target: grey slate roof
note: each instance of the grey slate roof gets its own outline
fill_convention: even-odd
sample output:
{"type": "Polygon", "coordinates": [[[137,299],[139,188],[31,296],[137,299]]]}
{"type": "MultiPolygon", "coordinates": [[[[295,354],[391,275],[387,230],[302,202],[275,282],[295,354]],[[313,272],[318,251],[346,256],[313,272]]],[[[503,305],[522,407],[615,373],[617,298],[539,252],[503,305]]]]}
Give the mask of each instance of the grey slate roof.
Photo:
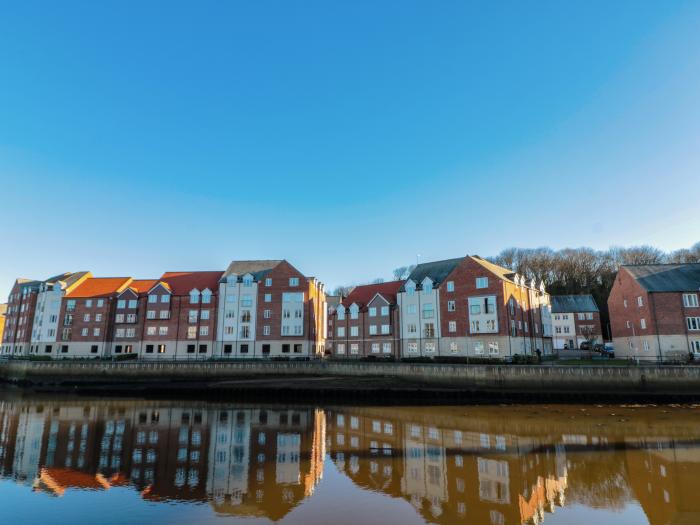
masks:
{"type": "Polygon", "coordinates": [[[551,296],[551,309],[552,313],[566,313],[589,312],[598,312],[599,310],[595,301],[592,295],[562,295],[558,296],[551,296]]]}
{"type": "Polygon", "coordinates": [[[696,291],[700,290],[700,263],[689,263],[685,264],[662,264],[640,265],[625,265],[623,266],[640,284],[644,288],[650,292],[683,292],[696,291]]]}
{"type": "Polygon", "coordinates": [[[234,274],[238,275],[239,279],[244,275],[250,273],[257,282],[261,279],[275,267],[283,261],[281,260],[249,260],[245,261],[232,261],[222,276],[222,281],[226,279],[229,275],[234,274]]]}
{"type": "MultiPolygon", "coordinates": [[[[440,284],[454,269],[464,258],[456,258],[445,260],[418,264],[411,273],[408,278],[414,281],[419,287],[424,278],[428,277],[433,281],[434,285],[440,284]]],[[[405,291],[405,285],[402,285],[399,291],[405,291]]]]}

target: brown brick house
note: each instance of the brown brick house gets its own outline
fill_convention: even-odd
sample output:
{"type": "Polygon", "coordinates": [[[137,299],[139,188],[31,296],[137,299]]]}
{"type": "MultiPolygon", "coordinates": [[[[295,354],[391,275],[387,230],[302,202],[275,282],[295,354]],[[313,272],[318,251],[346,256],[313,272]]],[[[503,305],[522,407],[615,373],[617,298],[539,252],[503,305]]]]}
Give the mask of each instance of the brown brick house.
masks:
{"type": "Polygon", "coordinates": [[[356,358],[369,356],[384,357],[397,357],[400,346],[399,316],[396,294],[403,284],[403,280],[358,286],[339,302],[330,314],[329,325],[332,330],[328,335],[327,348],[332,356],[356,358]]]}
{"type": "Polygon", "coordinates": [[[700,306],[698,299],[700,292],[700,263],[681,264],[627,265],[620,267],[608,299],[608,304],[613,339],[616,355],[648,360],[686,359],[689,355],[700,355],[700,306]]]}
{"type": "Polygon", "coordinates": [[[579,348],[581,343],[585,341],[603,342],[599,309],[592,295],[562,295],[551,297],[553,334],[554,348],[558,350],[579,348]]]}

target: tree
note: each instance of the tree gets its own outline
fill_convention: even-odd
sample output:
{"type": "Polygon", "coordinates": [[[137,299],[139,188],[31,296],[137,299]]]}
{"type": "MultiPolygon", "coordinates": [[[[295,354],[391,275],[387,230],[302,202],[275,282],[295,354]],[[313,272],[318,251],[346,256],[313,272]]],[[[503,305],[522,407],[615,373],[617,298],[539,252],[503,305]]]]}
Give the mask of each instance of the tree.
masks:
{"type": "Polygon", "coordinates": [[[338,296],[347,297],[354,287],[352,286],[338,286],[333,290],[331,295],[336,296],[338,296]]]}
{"type": "Polygon", "coordinates": [[[392,273],[394,280],[402,280],[407,279],[411,272],[415,269],[416,265],[410,265],[406,266],[402,266],[394,269],[392,273]]]}

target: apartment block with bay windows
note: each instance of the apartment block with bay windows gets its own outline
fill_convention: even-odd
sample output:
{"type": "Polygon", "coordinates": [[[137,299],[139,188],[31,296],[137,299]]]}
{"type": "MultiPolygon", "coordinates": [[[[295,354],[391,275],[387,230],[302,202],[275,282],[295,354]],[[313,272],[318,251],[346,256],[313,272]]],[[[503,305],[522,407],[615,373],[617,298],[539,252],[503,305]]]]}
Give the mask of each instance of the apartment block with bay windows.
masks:
{"type": "Polygon", "coordinates": [[[261,358],[279,356],[294,358],[305,358],[322,354],[325,348],[326,326],[326,303],[324,285],[314,278],[305,276],[285,260],[232,261],[219,282],[220,307],[218,313],[217,356],[224,358],[261,358]]]}
{"type": "Polygon", "coordinates": [[[625,265],[620,267],[608,299],[608,305],[613,341],[616,355],[644,360],[684,360],[691,356],[700,359],[700,263],[679,264],[625,265]]]}
{"type": "Polygon", "coordinates": [[[462,356],[504,358],[517,354],[533,356],[538,348],[544,356],[552,352],[551,304],[543,284],[525,280],[522,276],[476,256],[469,256],[461,258],[418,264],[398,292],[401,335],[401,357],[462,356]]]}

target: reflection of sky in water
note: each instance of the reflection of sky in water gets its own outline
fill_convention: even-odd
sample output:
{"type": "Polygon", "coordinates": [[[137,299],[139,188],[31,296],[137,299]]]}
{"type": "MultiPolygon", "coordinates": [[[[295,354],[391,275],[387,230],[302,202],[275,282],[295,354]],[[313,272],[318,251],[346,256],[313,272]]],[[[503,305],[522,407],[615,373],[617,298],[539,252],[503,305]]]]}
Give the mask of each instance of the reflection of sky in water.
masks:
{"type": "Polygon", "coordinates": [[[490,525],[529,524],[638,524],[695,523],[700,513],[694,486],[700,474],[700,456],[696,434],[700,417],[698,408],[638,407],[343,407],[271,406],[82,400],[78,401],[0,402],[0,500],[4,522],[28,524],[50,520],[75,524],[259,522],[358,524],[467,523],[490,525]]]}

